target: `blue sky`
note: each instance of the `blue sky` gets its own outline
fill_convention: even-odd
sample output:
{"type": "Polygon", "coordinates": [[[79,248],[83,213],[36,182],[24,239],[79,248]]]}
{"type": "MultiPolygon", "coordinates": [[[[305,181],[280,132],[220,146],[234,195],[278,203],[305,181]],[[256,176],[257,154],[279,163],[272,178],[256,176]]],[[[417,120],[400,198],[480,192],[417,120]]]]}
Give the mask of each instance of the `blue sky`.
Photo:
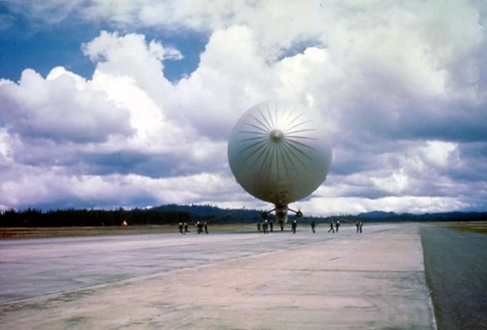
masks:
{"type": "MultiPolygon", "coordinates": [[[[81,52],[81,44],[88,42],[97,36],[101,30],[114,30],[108,23],[92,23],[78,19],[74,16],[74,22],[68,18],[46,27],[44,22],[30,22],[31,18],[20,15],[9,9],[9,1],[0,4],[0,15],[11,18],[4,20],[10,23],[5,33],[0,34],[2,68],[2,77],[15,81],[19,79],[22,71],[27,67],[35,68],[37,72],[44,76],[48,74],[53,67],[62,66],[84,77],[90,77],[96,66],[81,52]]],[[[178,32],[131,27],[122,29],[125,33],[137,31],[144,34],[148,40],[156,39],[167,45],[173,46],[186,55],[176,63],[172,60],[166,63],[165,76],[172,81],[176,81],[189,74],[197,68],[199,60],[199,54],[203,51],[208,38],[208,33],[188,30],[178,32]]]]}
{"type": "Polygon", "coordinates": [[[264,100],[282,98],[302,103],[323,115],[334,144],[334,159],[327,180],[309,197],[292,206],[313,215],[352,214],[375,210],[418,213],[452,211],[487,210],[487,69],[486,17],[487,5],[482,1],[355,1],[175,1],[44,0],[46,1],[0,1],[0,209],[91,207],[99,208],[140,207],[170,203],[208,204],[226,207],[266,208],[270,206],[246,194],[231,175],[225,150],[231,128],[245,110],[264,100]]]}

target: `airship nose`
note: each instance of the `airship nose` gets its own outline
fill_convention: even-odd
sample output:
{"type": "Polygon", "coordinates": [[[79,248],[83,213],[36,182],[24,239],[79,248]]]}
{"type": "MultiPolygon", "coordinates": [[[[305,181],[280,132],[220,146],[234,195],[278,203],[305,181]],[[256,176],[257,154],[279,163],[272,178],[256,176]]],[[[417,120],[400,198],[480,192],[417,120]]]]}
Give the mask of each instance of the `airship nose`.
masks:
{"type": "Polygon", "coordinates": [[[270,139],[272,142],[277,144],[282,142],[284,139],[284,134],[279,130],[272,130],[270,134],[270,139]]]}

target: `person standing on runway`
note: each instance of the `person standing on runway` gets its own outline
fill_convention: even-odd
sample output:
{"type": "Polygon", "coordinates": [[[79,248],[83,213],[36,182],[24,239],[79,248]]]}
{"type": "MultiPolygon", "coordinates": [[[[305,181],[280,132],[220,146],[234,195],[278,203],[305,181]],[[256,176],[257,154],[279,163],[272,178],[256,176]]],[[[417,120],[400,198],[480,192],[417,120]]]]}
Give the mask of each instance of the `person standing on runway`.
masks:
{"type": "Polygon", "coordinates": [[[334,223],[332,220],[330,223],[330,228],[328,232],[328,234],[331,230],[334,234],[335,232],[334,227],[334,223]]]}
{"type": "Polygon", "coordinates": [[[297,223],[295,219],[292,224],[292,232],[295,233],[296,233],[297,225],[297,223]]]}

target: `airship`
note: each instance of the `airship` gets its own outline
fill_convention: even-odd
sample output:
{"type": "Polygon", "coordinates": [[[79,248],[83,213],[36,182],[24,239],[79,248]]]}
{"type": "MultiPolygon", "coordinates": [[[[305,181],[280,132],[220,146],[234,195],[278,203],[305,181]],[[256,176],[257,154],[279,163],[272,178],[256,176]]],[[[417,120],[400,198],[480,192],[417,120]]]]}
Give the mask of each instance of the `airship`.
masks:
{"type": "Polygon", "coordinates": [[[245,191],[256,198],[275,205],[273,209],[262,212],[262,217],[266,219],[269,212],[275,212],[276,218],[282,229],[288,218],[288,211],[294,212],[298,217],[302,216],[302,212],[291,209],[288,205],[310,195],[325,181],[332,161],[332,143],[323,120],[318,113],[299,103],[287,100],[270,100],[256,104],[245,112],[236,123],[230,134],[227,151],[230,168],[236,180],[245,191]]]}

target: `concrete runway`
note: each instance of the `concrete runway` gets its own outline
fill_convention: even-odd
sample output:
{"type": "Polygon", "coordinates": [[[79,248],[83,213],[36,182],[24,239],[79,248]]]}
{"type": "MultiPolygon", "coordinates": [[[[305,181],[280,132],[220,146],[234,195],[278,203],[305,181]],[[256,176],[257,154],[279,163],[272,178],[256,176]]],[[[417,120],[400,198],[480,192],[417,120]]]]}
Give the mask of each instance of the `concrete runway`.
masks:
{"type": "Polygon", "coordinates": [[[487,235],[482,234],[444,228],[439,226],[421,226],[421,230],[426,270],[426,277],[433,301],[438,329],[443,330],[468,329],[487,329],[487,235]]]}
{"type": "Polygon", "coordinates": [[[298,227],[298,233],[276,232],[267,235],[255,233],[199,235],[192,233],[185,236],[178,234],[14,240],[0,241],[0,323],[3,329],[305,329],[436,329],[430,296],[426,284],[419,225],[415,224],[364,225],[364,234],[356,234],[354,227],[341,226],[339,234],[327,234],[327,226],[319,226],[313,235],[309,227],[298,227]]]}

